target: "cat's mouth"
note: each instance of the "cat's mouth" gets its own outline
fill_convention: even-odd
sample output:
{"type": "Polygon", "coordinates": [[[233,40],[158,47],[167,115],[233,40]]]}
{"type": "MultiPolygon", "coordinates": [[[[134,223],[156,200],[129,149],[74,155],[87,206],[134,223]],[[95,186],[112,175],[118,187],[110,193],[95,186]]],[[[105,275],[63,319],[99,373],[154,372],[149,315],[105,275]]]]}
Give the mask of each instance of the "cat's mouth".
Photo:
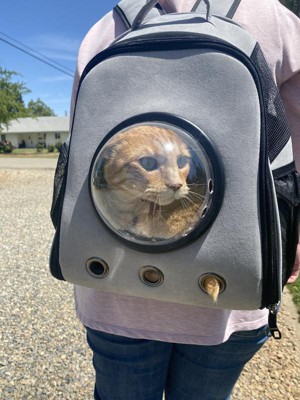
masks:
{"type": "Polygon", "coordinates": [[[150,193],[146,191],[146,195],[143,200],[152,203],[154,203],[160,206],[166,206],[172,204],[174,201],[179,200],[183,198],[188,194],[188,190],[182,189],[175,191],[172,189],[167,188],[165,191],[159,193],[155,192],[150,193]]]}

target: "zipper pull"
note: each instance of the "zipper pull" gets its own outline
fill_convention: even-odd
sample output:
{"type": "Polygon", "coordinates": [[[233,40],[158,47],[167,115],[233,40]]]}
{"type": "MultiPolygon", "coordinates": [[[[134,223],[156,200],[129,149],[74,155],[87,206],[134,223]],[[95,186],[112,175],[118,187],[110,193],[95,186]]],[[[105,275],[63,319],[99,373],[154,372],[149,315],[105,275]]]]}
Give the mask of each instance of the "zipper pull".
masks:
{"type": "Polygon", "coordinates": [[[280,305],[280,301],[279,303],[271,305],[268,307],[269,311],[268,326],[269,324],[269,336],[272,336],[274,339],[279,340],[282,338],[282,335],[277,325],[277,313],[280,305]]]}

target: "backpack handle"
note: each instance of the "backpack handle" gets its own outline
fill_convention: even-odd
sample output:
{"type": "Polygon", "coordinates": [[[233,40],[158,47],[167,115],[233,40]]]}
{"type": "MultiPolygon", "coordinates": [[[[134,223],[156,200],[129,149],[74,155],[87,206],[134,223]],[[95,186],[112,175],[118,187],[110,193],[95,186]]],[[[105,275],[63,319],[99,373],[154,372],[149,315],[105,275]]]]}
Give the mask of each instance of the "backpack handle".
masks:
{"type": "MultiPolygon", "coordinates": [[[[207,7],[207,13],[206,18],[208,21],[211,17],[211,10],[210,1],[208,0],[204,0],[205,3],[207,7]]],[[[191,12],[196,12],[202,0],[197,0],[192,9],[191,12]]]]}
{"type": "MultiPolygon", "coordinates": [[[[152,8],[156,6],[157,3],[159,3],[159,0],[148,0],[146,4],[144,5],[135,18],[132,24],[132,29],[133,31],[139,29],[143,21],[152,8]]],[[[205,3],[207,7],[206,19],[210,21],[211,13],[210,0],[204,0],[205,3]]],[[[197,0],[191,11],[191,12],[195,12],[197,9],[202,0],[197,0]]]]}

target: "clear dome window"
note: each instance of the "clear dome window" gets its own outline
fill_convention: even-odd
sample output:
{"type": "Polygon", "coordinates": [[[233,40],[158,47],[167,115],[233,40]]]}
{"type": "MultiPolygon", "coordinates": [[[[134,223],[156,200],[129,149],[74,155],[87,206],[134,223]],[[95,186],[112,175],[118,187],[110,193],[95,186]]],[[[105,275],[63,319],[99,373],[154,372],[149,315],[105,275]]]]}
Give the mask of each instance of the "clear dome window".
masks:
{"type": "Polygon", "coordinates": [[[96,153],[91,170],[90,179],[91,194],[94,205],[103,222],[116,234],[127,242],[138,246],[143,245],[152,247],[174,247],[176,242],[186,242],[189,238],[200,234],[208,225],[207,219],[216,214],[217,208],[213,206],[216,189],[220,192],[223,181],[218,174],[219,168],[217,156],[212,161],[209,156],[212,151],[211,144],[200,130],[195,136],[195,127],[191,125],[193,133],[189,132],[189,124],[184,121],[184,124],[150,121],[143,121],[134,123],[113,133],[105,143],[100,145],[96,153]]]}

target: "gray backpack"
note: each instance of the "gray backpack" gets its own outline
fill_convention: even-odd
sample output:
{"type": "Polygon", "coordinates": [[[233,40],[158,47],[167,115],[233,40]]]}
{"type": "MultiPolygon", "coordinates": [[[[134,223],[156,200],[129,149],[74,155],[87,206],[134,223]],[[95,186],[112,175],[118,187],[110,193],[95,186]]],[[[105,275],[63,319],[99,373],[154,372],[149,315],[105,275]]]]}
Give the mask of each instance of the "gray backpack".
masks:
{"type": "Polygon", "coordinates": [[[183,304],[226,309],[249,310],[268,307],[270,331],[278,339],[281,335],[276,324],[276,314],[281,298],[281,294],[293,267],[298,236],[299,179],[293,159],[289,127],[280,97],[259,45],[251,35],[231,20],[240,1],[197,1],[190,13],[166,14],[156,0],[122,0],[115,9],[128,30],[89,62],[81,76],[69,141],[62,146],[55,177],[51,216],[56,230],[50,258],[50,271],[56,278],[102,291],[183,304]],[[207,294],[206,281],[212,278],[218,282],[220,294],[215,305],[207,294]]]}

